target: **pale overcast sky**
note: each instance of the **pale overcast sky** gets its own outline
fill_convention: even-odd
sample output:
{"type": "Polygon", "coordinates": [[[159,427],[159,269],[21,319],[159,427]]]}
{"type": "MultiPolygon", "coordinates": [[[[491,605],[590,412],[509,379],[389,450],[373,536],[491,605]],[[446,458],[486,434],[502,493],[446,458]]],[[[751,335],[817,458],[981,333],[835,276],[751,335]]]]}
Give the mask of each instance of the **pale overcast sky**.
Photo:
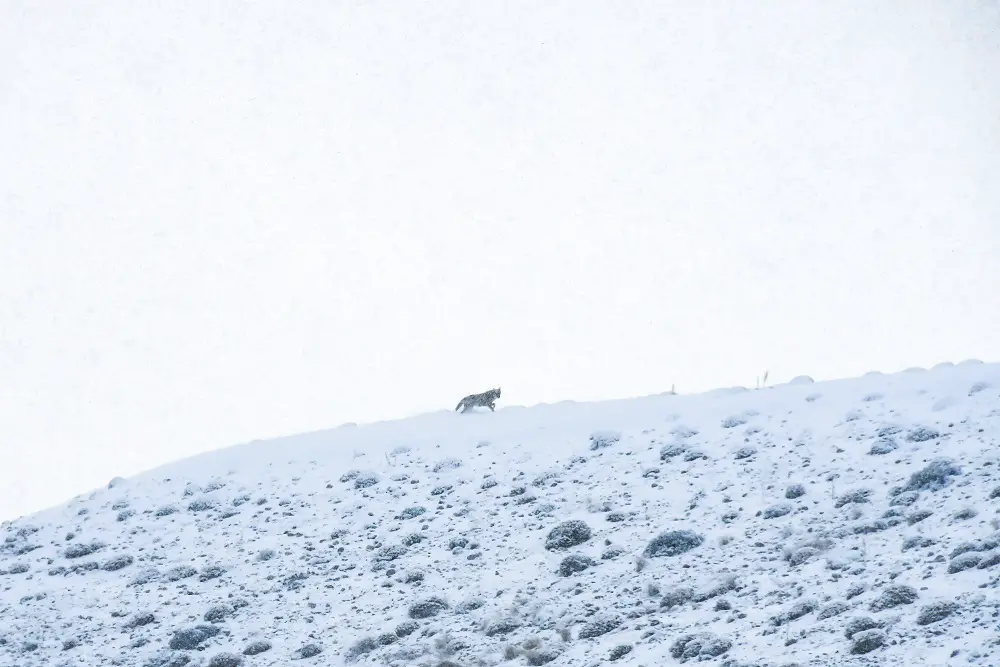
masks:
{"type": "Polygon", "coordinates": [[[502,385],[501,406],[620,397],[753,384],[766,368],[775,382],[803,373],[822,380],[973,358],[1000,361],[1000,11],[995,1],[629,2],[476,0],[300,2],[78,0],[53,4],[10,0],[0,6],[0,518],[13,518],[162,463],[248,440],[452,408],[463,395],[502,385]]]}

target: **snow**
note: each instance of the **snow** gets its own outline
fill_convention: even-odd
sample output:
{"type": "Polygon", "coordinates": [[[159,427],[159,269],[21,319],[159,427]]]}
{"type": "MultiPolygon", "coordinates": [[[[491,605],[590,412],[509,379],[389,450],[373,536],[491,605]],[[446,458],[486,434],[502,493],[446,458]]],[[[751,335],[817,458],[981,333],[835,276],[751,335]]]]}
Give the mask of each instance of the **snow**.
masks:
{"type": "Polygon", "coordinates": [[[1000,422],[1000,364],[959,363],[927,370],[815,383],[800,381],[760,389],[586,403],[570,402],[455,414],[449,409],[397,421],[354,425],[217,450],[114,482],[61,506],[4,524],[0,537],[0,665],[71,666],[236,665],[336,664],[441,665],[666,665],[702,661],[718,665],[996,665],[1000,595],[1000,481],[996,473],[1000,422]],[[567,522],[584,522],[560,529],[571,538],[548,542],[551,531],[567,522]]]}

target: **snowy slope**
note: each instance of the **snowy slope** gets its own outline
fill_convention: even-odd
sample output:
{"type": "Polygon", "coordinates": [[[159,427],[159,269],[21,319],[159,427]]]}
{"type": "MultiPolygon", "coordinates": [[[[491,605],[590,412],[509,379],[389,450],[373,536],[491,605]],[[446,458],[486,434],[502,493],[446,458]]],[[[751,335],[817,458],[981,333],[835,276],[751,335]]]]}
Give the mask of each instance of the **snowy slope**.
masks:
{"type": "Polygon", "coordinates": [[[238,446],[171,464],[4,526],[0,552],[0,665],[232,666],[375,664],[402,665],[664,665],[702,662],[721,665],[1000,665],[1000,522],[1000,450],[1000,364],[967,363],[824,383],[802,379],[760,391],[728,389],[695,396],[669,395],[587,404],[565,403],[460,415],[449,411],[238,446]]]}

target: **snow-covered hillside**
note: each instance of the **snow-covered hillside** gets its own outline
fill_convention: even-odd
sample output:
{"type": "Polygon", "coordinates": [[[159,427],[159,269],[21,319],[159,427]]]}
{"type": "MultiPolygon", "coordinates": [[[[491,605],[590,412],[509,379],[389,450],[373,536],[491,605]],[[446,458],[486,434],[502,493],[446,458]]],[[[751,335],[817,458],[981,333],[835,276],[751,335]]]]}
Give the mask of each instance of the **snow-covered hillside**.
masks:
{"type": "Polygon", "coordinates": [[[721,665],[1000,665],[1000,521],[1000,449],[1000,365],[969,363],[819,384],[804,378],[764,390],[727,389],[696,396],[667,394],[623,401],[498,408],[497,413],[440,413],[242,445],[169,465],[4,526],[0,543],[0,664],[20,666],[264,666],[293,664],[482,665],[662,665],[703,662],[721,665]]]}

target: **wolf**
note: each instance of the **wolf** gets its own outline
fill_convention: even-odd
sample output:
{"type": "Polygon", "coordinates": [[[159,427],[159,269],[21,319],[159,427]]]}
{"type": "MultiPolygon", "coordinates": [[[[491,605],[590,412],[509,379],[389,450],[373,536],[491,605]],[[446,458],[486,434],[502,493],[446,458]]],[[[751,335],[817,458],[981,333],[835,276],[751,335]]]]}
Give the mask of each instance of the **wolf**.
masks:
{"type": "Polygon", "coordinates": [[[501,390],[499,387],[480,394],[475,394],[464,397],[454,409],[459,412],[464,412],[470,408],[479,406],[484,407],[488,407],[491,411],[495,411],[495,402],[501,397],[501,390]]]}

